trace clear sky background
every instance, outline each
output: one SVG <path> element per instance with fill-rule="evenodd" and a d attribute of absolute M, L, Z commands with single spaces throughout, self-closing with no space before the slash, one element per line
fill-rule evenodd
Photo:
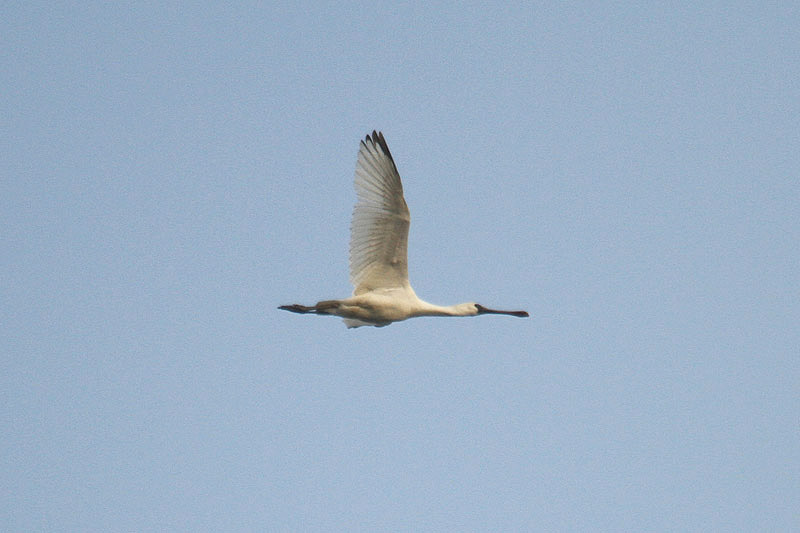
<path fill-rule="evenodd" d="M 255 531 L 479 531 L 483 530 L 788 531 L 800 528 L 800 10 L 794 2 L 576 3 L 341 3 L 163 3 L 7 2 L 0 10 L 0 343 L 0 529 L 4 531 Z M 276 306 L 349 296 L 347 253 L 358 141 L 374 129 L 383 130 L 400 170 L 411 214 L 410 279 L 420 297 L 440 305 L 466 301 L 530 311 L 532 317 L 424 318 L 377 328 L 346 329 L 339 319 L 289 314 Z"/>

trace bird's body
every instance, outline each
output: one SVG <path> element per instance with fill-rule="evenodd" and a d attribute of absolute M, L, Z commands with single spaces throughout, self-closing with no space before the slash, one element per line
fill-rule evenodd
<path fill-rule="evenodd" d="M 358 200 L 354 209 L 351 227 L 350 258 L 350 278 L 355 288 L 352 298 L 321 301 L 314 306 L 292 305 L 279 306 L 281 309 L 299 313 L 310 313 L 342 317 L 349 328 L 367 325 L 381 326 L 419 316 L 473 316 L 481 314 L 506 314 L 525 318 L 529 314 L 524 311 L 500 311 L 489 309 L 473 302 L 448 306 L 438 306 L 424 301 L 417 297 L 408 280 L 407 245 L 410 216 L 404 197 L 400 177 L 382 133 L 373 131 L 360 145 L 355 177 L 355 184 Z"/>

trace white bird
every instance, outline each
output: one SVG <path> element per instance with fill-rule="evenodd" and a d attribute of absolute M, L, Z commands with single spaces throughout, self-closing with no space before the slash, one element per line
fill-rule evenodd
<path fill-rule="evenodd" d="M 347 299 L 319 301 L 314 307 L 297 304 L 280 306 L 281 309 L 297 313 L 341 316 L 348 328 L 369 325 L 379 327 L 414 317 L 427 316 L 474 316 L 484 314 L 501 314 L 523 317 L 529 317 L 527 311 L 503 311 L 490 309 L 473 302 L 447 306 L 440 306 L 428 303 L 417 297 L 408 280 L 407 249 L 410 215 L 405 200 L 400 176 L 382 133 L 374 131 L 360 143 L 354 182 L 358 200 L 354 208 L 351 225 L 350 256 L 350 280 L 354 287 L 353 296 Z"/>

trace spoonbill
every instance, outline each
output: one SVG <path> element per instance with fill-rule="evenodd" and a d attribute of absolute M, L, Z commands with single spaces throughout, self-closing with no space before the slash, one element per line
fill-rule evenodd
<path fill-rule="evenodd" d="M 354 287 L 353 296 L 342 300 L 324 300 L 312 306 L 296 304 L 279 306 L 280 309 L 296 313 L 340 316 L 348 327 L 373 326 L 380 327 L 410 318 L 425 316 L 473 316 L 487 314 L 497 314 L 525 317 L 529 316 L 526 311 L 507 311 L 491 309 L 473 302 L 447 306 L 439 306 L 424 301 L 417 297 L 408 280 L 407 249 L 410 215 L 404 197 L 400 175 L 382 133 L 374 131 L 360 143 L 354 181 L 357 198 L 352 217 L 349 261 L 350 267 L 350 280 Z"/>

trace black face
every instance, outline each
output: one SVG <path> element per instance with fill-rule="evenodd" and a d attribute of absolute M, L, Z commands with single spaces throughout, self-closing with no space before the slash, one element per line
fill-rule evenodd
<path fill-rule="evenodd" d="M 479 304 L 475 304 L 475 306 L 479 315 L 484 314 L 501 314 L 519 317 L 527 317 L 530 315 L 525 311 L 507 311 L 490 309 L 483 306 Z"/>

